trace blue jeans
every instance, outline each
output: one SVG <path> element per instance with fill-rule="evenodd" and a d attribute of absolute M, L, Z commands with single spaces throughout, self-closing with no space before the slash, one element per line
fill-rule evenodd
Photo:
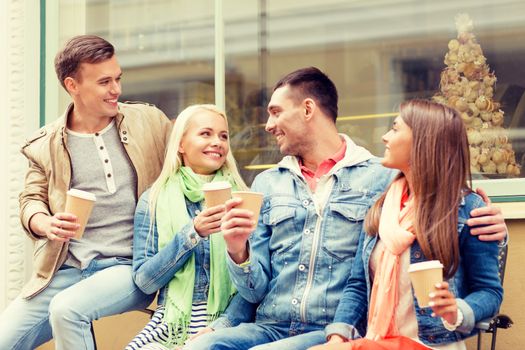
<path fill-rule="evenodd" d="M 132 278 L 131 259 L 110 258 L 102 260 L 95 260 L 84 270 L 64 266 L 56 274 L 48 287 L 34 298 L 27 300 L 19 296 L 0 314 L 0 349 L 22 350 L 33 349 L 54 337 L 56 349 L 93 349 L 94 345 L 90 329 L 91 321 L 106 316 L 146 307 L 153 300 L 153 295 L 148 296 L 141 292 L 135 285 Z"/>
<path fill-rule="evenodd" d="M 305 350 L 312 346 L 325 343 L 325 339 L 324 330 L 302 330 L 301 334 L 290 336 L 290 326 L 284 327 L 276 325 L 248 323 L 244 323 L 236 327 L 219 329 L 212 332 L 204 334 L 189 342 L 183 349 L 188 350 L 244 350 L 248 349 L 253 350 Z"/>

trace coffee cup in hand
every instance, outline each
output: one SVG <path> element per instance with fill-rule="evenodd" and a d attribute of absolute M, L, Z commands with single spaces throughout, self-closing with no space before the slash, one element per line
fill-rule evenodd
<path fill-rule="evenodd" d="M 410 264 L 408 271 L 417 300 L 420 307 L 428 307 L 430 300 L 429 294 L 435 291 L 435 285 L 443 281 L 443 266 L 441 262 L 437 260 L 431 260 L 418 263 Z"/>
<path fill-rule="evenodd" d="M 73 214 L 77 216 L 77 222 L 79 225 L 74 238 L 78 239 L 82 237 L 87 223 L 91 214 L 96 198 L 94 194 L 76 189 L 70 189 L 67 193 L 65 208 L 65 212 L 68 213 Z"/>
<path fill-rule="evenodd" d="M 253 218 L 256 227 L 258 221 L 260 210 L 262 205 L 263 197 L 263 193 L 247 191 L 235 191 L 231 193 L 233 198 L 237 197 L 242 199 L 242 203 L 235 207 L 237 208 L 250 210 L 253 214 Z"/>
<path fill-rule="evenodd" d="M 217 182 L 212 182 L 204 184 L 202 188 L 203 192 L 204 192 L 205 204 L 208 209 L 215 206 L 224 204 L 227 200 L 231 199 L 231 183 L 224 181 L 215 181 Z"/>

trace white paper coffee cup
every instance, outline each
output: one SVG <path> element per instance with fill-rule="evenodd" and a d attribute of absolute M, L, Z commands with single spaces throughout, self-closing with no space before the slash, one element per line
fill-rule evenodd
<path fill-rule="evenodd" d="M 80 226 L 77 230 L 74 238 L 80 239 L 84 233 L 85 227 L 91 214 L 94 204 L 96 200 L 96 196 L 92 193 L 76 189 L 70 189 L 67 193 L 65 208 L 65 212 L 73 214 L 77 216 L 77 222 Z"/>
<path fill-rule="evenodd" d="M 435 285 L 443 281 L 443 266 L 441 262 L 437 260 L 427 261 L 418 263 L 410 264 L 408 271 L 417 300 L 420 307 L 427 307 L 430 300 L 429 294 L 435 290 Z"/>
<path fill-rule="evenodd" d="M 202 188 L 204 194 L 206 207 L 208 208 L 219 205 L 224 204 L 227 200 L 231 199 L 231 184 L 226 181 L 215 181 L 217 182 L 212 182 L 204 184 Z"/>
<path fill-rule="evenodd" d="M 235 208 L 250 210 L 253 214 L 253 219 L 255 223 L 255 228 L 258 221 L 264 195 L 263 193 L 247 191 L 232 191 L 232 197 L 242 198 L 242 203 Z"/>

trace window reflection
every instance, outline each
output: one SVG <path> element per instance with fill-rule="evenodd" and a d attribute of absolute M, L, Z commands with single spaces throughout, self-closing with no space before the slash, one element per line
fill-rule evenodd
<path fill-rule="evenodd" d="M 474 22 L 476 38 L 497 81 L 493 90 L 493 100 L 499 102 L 504 115 L 502 127 L 506 129 L 518 164 L 525 164 L 525 40 L 524 2 L 520 0 L 478 0 L 474 6 L 468 1 L 396 0 L 306 0 L 256 1 L 224 0 L 226 83 L 226 109 L 231 121 L 232 148 L 248 183 L 268 164 L 273 164 L 281 158 L 273 140 L 264 130 L 266 106 L 272 85 L 283 75 L 300 67 L 317 66 L 333 79 L 340 93 L 340 108 L 339 129 L 379 156 L 384 152 L 380 136 L 387 131 L 400 102 L 413 97 L 432 98 L 438 91 L 449 41 L 457 36 L 454 19 L 458 13 L 468 13 Z M 85 4 L 86 32 L 103 36 L 115 44 L 124 73 L 123 86 L 123 99 L 148 101 L 157 105 L 173 118 L 188 104 L 214 101 L 214 22 L 213 3 L 208 0 L 86 0 Z M 60 0 L 61 17 L 66 19 L 73 5 L 70 1 Z M 65 24 L 60 31 L 62 39 L 72 35 Z M 481 172 L 480 177 L 507 177 L 496 173 Z M 525 177 L 523 166 L 519 177 Z"/>

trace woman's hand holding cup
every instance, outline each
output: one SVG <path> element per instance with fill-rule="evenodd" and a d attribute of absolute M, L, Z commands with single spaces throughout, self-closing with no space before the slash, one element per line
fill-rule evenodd
<path fill-rule="evenodd" d="M 225 205 L 219 205 L 207 208 L 197 214 L 193 221 L 195 230 L 201 237 L 207 237 L 211 234 L 215 233 L 220 232 L 222 219 L 226 212 L 226 208 Z"/>
<path fill-rule="evenodd" d="M 456 299 L 454 295 L 449 290 L 449 285 L 446 281 L 435 284 L 435 291 L 429 294 L 430 300 L 429 306 L 433 309 L 433 316 L 437 316 L 442 317 L 445 321 L 451 325 L 455 324 L 457 320 L 458 310 Z"/>

